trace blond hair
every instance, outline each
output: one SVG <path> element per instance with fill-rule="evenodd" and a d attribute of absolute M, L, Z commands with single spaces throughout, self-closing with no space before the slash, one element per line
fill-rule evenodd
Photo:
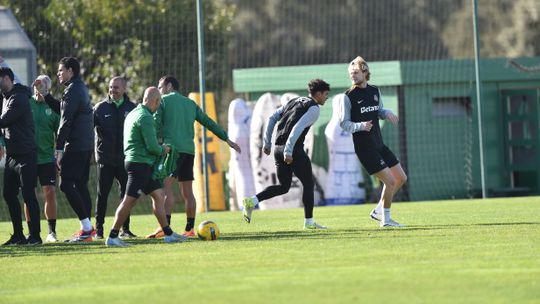
<path fill-rule="evenodd" d="M 350 62 L 349 67 L 349 71 L 355 69 L 357 69 L 363 72 L 367 71 L 366 80 L 369 81 L 370 79 L 370 74 L 369 67 L 367 63 L 363 57 L 359 56 L 358 56 Z"/>

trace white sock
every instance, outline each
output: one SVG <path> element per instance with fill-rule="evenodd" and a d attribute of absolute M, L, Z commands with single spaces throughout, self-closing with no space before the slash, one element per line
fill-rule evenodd
<path fill-rule="evenodd" d="M 90 218 L 86 218 L 80 221 L 81 225 L 81 229 L 84 231 L 88 231 L 92 229 L 92 225 L 89 219 Z"/>
<path fill-rule="evenodd" d="M 385 223 L 389 222 L 389 221 L 391 217 L 391 209 L 389 208 L 383 208 L 384 212 L 383 213 L 383 222 Z"/>
<path fill-rule="evenodd" d="M 383 205 L 382 201 L 379 201 L 379 203 L 377 205 L 374 209 L 375 210 L 377 214 L 382 214 Z"/>
<path fill-rule="evenodd" d="M 314 221 L 313 222 L 313 218 L 305 218 L 305 225 L 313 225 Z"/>
<path fill-rule="evenodd" d="M 259 201 L 257 197 L 255 196 L 257 195 L 255 195 L 251 197 L 252 199 L 252 201 L 254 205 L 254 207 L 258 205 Z"/>

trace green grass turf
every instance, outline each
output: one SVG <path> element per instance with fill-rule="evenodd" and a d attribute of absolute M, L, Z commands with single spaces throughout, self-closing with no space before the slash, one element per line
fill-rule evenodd
<path fill-rule="evenodd" d="M 241 221 L 241 212 L 215 212 L 198 215 L 197 222 L 211 218 L 220 225 L 222 235 L 218 241 L 208 242 L 192 239 L 185 243 L 169 245 L 157 240 L 135 239 L 130 248 L 106 248 L 101 241 L 75 245 L 59 243 L 33 247 L 0 247 L 0 303 L 295 303 L 540 303 L 540 197 L 405 203 L 394 204 L 393 217 L 409 226 L 401 229 L 381 229 L 368 215 L 373 205 L 362 205 L 346 207 L 316 207 L 315 219 L 331 228 L 326 231 L 303 231 L 303 210 L 297 209 L 254 212 L 253 222 L 249 225 Z M 153 217 L 144 215 L 132 217 L 132 230 L 140 235 L 153 231 L 157 223 Z M 78 221 L 69 218 L 58 222 L 59 236 L 65 238 L 78 228 Z M 6 241 L 12 228 L 9 222 L 1 222 L 0 229 L 1 240 Z M 173 229 L 181 230 L 185 221 L 184 215 L 173 214 Z M 48 228 L 43 220 L 42 228 L 45 232 Z M 107 228 L 113 219 L 107 217 Z"/>

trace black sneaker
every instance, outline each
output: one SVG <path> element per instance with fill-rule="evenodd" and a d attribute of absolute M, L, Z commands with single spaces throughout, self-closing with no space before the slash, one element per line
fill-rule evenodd
<path fill-rule="evenodd" d="M 97 227 L 96 230 L 96 236 L 95 234 L 94 239 L 98 240 L 99 239 L 104 239 L 104 231 L 103 227 Z"/>
<path fill-rule="evenodd" d="M 25 235 L 11 235 L 10 239 L 1 245 L 4 246 L 23 245 L 27 244 L 27 239 L 23 236 Z"/>
<path fill-rule="evenodd" d="M 121 229 L 120 234 L 119 232 L 119 237 L 122 239 L 128 239 L 135 238 L 138 236 L 134 234 L 128 229 Z"/>
<path fill-rule="evenodd" d="M 37 236 L 29 235 L 26 241 L 27 241 L 26 245 L 32 246 L 33 245 L 41 245 L 43 242 L 40 236 L 38 234 Z"/>

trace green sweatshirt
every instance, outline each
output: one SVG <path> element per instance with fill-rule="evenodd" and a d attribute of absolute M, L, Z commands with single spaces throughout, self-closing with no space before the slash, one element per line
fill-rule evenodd
<path fill-rule="evenodd" d="M 37 148 L 37 157 L 38 164 L 44 164 L 54 162 L 55 142 L 56 133 L 58 129 L 60 120 L 60 116 L 51 109 L 44 101 L 40 102 L 32 97 L 30 100 L 30 104 L 34 123 Z"/>
<path fill-rule="evenodd" d="M 171 145 L 179 152 L 195 155 L 194 136 L 194 122 L 197 121 L 211 131 L 222 140 L 227 140 L 229 135 L 215 122 L 203 112 L 201 108 L 192 100 L 175 91 L 162 96 L 161 105 L 154 115 L 158 136 L 163 139 L 163 143 Z"/>
<path fill-rule="evenodd" d="M 152 166 L 159 156 L 165 154 L 165 147 L 159 145 L 157 140 L 156 131 L 151 111 L 145 106 L 140 104 L 126 116 L 124 123 L 124 147 L 125 161 L 150 164 Z"/>

